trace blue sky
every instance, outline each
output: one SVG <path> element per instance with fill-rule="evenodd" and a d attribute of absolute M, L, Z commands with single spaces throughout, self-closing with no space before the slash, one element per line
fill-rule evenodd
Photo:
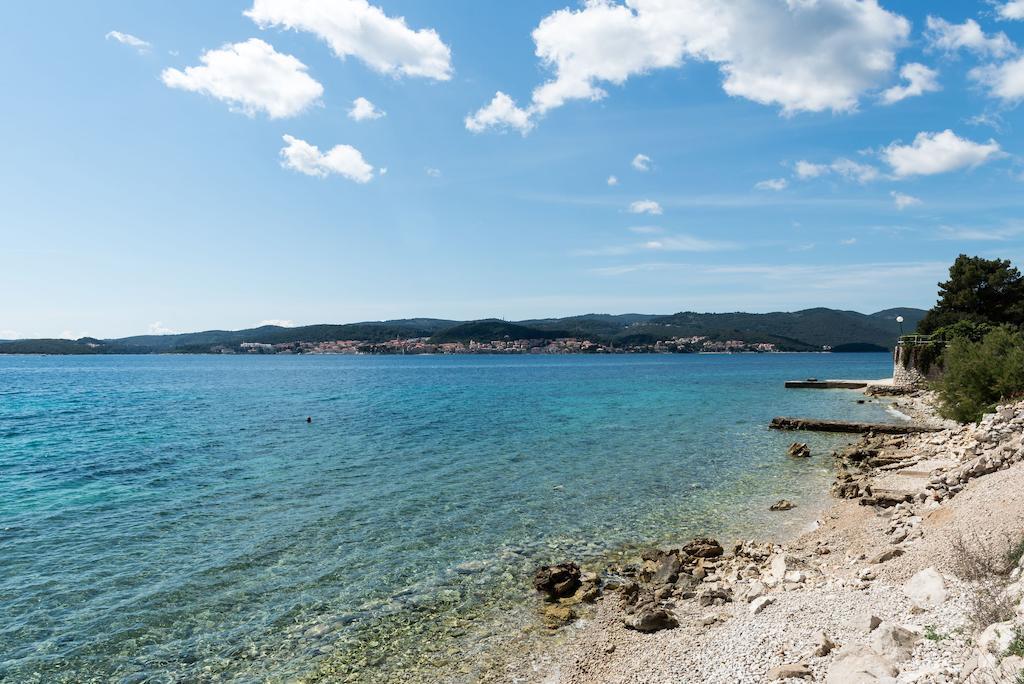
<path fill-rule="evenodd" d="M 590 312 L 766 311 L 825 306 L 866 311 L 901 305 L 928 307 L 951 260 L 960 252 L 1023 259 L 1024 149 L 1019 102 L 1024 96 L 1024 2 L 834 0 L 638 0 L 581 3 L 377 0 L 107 1 L 101 3 L 18 3 L 10 8 L 3 30 L 0 97 L 6 131 L 0 189 L 0 337 L 107 335 L 247 327 L 271 320 L 300 324 L 418 316 L 516 319 Z"/>

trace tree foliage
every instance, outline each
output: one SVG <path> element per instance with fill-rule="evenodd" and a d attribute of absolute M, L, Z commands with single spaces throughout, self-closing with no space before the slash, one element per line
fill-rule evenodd
<path fill-rule="evenodd" d="M 918 327 L 919 332 L 929 334 L 962 321 L 977 323 L 1006 324 L 1017 326 L 1024 324 L 1024 279 L 1019 271 L 1007 260 L 972 257 L 961 254 L 950 268 L 948 281 L 939 284 L 939 299 L 935 306 L 928 312 Z"/>
<path fill-rule="evenodd" d="M 978 343 L 966 337 L 954 338 L 945 351 L 944 372 L 939 389 L 942 413 L 947 417 L 963 422 L 979 420 L 984 413 L 990 411 L 998 402 L 1024 395 L 1024 334 L 1005 325 L 993 330 Z"/>

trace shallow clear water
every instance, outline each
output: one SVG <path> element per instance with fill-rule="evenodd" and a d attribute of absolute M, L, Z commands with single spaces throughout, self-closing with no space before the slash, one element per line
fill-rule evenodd
<path fill-rule="evenodd" d="M 809 377 L 877 378 L 891 374 L 889 355 L 778 354 L 762 355 L 423 357 L 264 356 L 0 357 L 0 678 L 15 681 L 215 681 L 280 680 L 315 671 L 325 663 L 351 680 L 447 666 L 449 642 L 494 636 L 487 616 L 506 616 L 529 600 L 529 569 L 541 561 L 597 558 L 625 545 L 679 539 L 699 532 L 746 536 L 780 532 L 787 514 L 768 515 L 767 503 L 785 495 L 809 511 L 820 504 L 838 437 L 812 436 L 815 458 L 795 461 L 784 454 L 794 436 L 765 429 L 774 414 L 893 421 L 880 403 L 855 404 L 856 393 L 782 389 L 783 380 Z"/>

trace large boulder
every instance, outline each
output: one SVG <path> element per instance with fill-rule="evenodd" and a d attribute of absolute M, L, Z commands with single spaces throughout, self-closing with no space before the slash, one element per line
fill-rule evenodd
<path fill-rule="evenodd" d="M 624 623 L 627 628 L 643 632 L 653 632 L 665 629 L 671 629 L 678 626 L 678 619 L 664 608 L 656 605 L 649 605 L 641 608 L 634 613 L 624 618 Z"/>
<path fill-rule="evenodd" d="M 723 555 L 724 549 L 718 541 L 710 538 L 695 538 L 683 547 L 683 551 L 690 556 L 698 558 L 715 558 Z"/>
<path fill-rule="evenodd" d="M 895 624 L 884 622 L 873 632 L 871 638 L 871 647 L 874 652 L 896 663 L 902 662 L 910 658 L 915 644 L 920 640 L 920 636 L 915 632 Z"/>
<path fill-rule="evenodd" d="M 846 646 L 838 651 L 829 669 L 824 684 L 896 684 L 896 678 L 899 672 L 897 667 L 890 661 L 874 652 L 870 647 L 858 644 Z"/>
<path fill-rule="evenodd" d="M 1008 649 L 1016 637 L 1016 627 L 1012 621 L 991 624 L 977 637 L 976 643 L 979 656 L 978 660 L 980 665 L 984 667 L 993 667 Z"/>
<path fill-rule="evenodd" d="M 536 590 L 544 593 L 549 600 L 554 600 L 571 596 L 575 593 L 581 583 L 581 572 L 579 566 L 571 561 L 554 565 L 544 566 L 535 571 L 534 586 Z"/>
<path fill-rule="evenodd" d="M 658 561 L 650 580 L 652 584 L 657 585 L 670 584 L 675 582 L 678 578 L 681 565 L 679 557 L 674 554 L 668 554 Z"/>
<path fill-rule="evenodd" d="M 935 568 L 929 567 L 915 574 L 904 586 L 904 592 L 914 605 L 922 609 L 928 609 L 937 607 L 944 603 L 947 597 L 947 591 L 943 577 Z"/>
<path fill-rule="evenodd" d="M 775 602 L 775 599 L 769 596 L 761 596 L 750 603 L 750 615 L 757 615 L 770 605 Z"/>

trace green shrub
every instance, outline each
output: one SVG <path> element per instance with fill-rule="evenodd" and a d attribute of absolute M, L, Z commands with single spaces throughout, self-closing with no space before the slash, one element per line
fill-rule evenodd
<path fill-rule="evenodd" d="M 1024 337 L 1020 332 L 1007 327 L 993 329 L 981 342 L 973 342 L 966 338 L 955 338 L 947 347 L 944 359 L 944 374 L 939 387 L 942 415 L 963 422 L 976 421 L 1000 401 L 1024 395 Z"/>

